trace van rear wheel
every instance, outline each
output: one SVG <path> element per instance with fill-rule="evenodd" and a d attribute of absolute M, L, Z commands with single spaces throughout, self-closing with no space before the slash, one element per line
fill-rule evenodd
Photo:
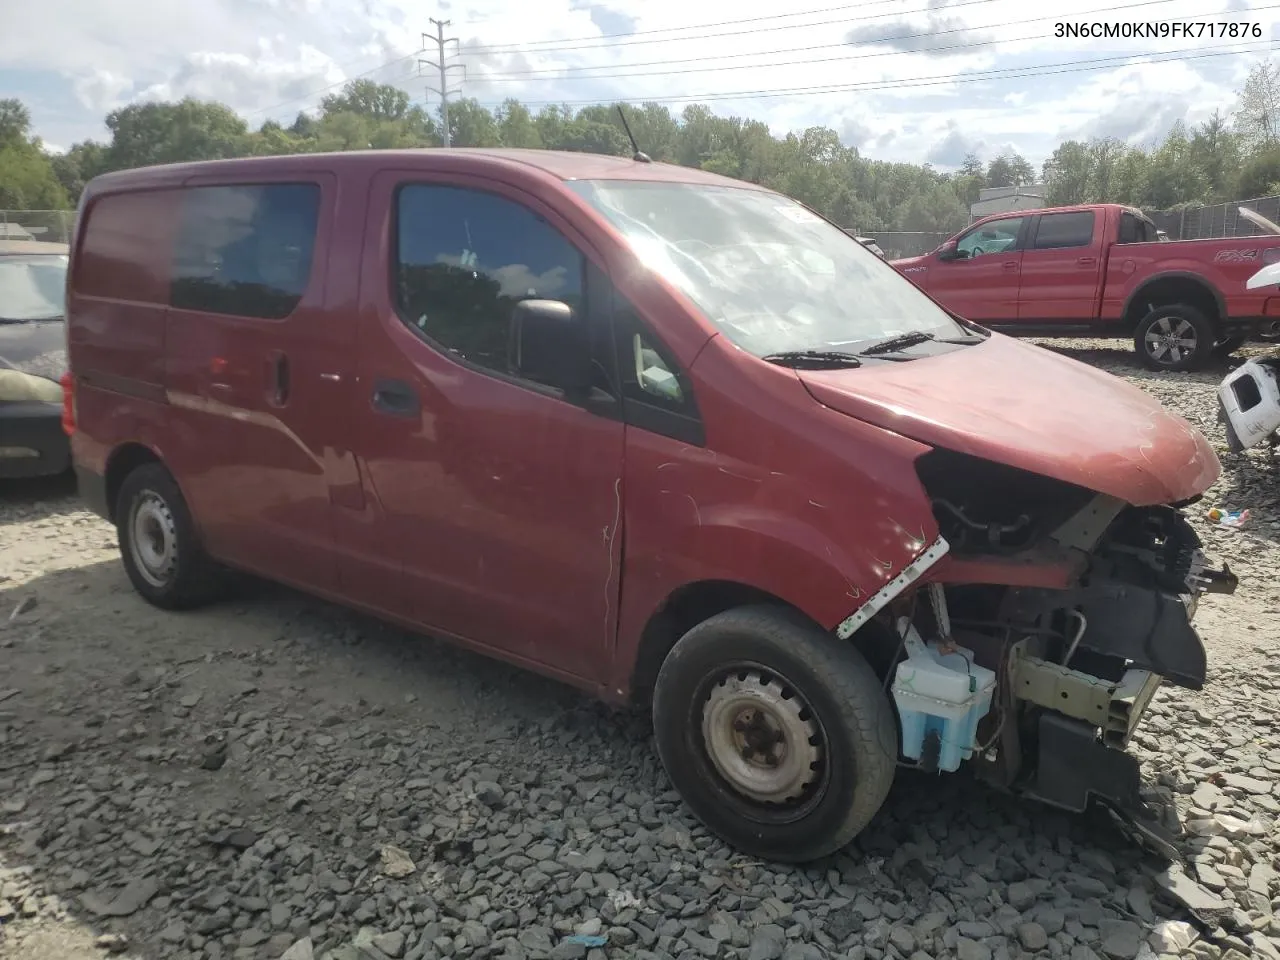
<path fill-rule="evenodd" d="M 659 671 L 652 703 L 657 750 L 671 781 L 695 815 L 713 832 L 740 851 L 774 861 L 808 862 L 841 850 L 871 821 L 886 799 L 896 773 L 898 737 L 891 705 L 871 666 L 851 644 L 833 637 L 800 616 L 783 608 L 755 606 L 726 611 L 691 629 L 671 650 Z"/>
<path fill-rule="evenodd" d="M 203 552 L 188 507 L 176 483 L 165 467 L 158 463 L 147 463 L 136 468 L 125 477 L 119 492 L 115 510 L 118 541 L 124 566 L 134 589 L 146 600 L 158 608 L 174 610 L 189 609 L 212 601 L 220 592 L 223 582 L 220 572 Z"/>

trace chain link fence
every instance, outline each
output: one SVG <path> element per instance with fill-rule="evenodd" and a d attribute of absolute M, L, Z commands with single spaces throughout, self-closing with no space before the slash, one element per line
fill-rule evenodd
<path fill-rule="evenodd" d="M 69 210 L 0 210 L 0 240 L 32 240 L 63 243 L 68 243 L 71 234 L 75 213 Z"/>
<path fill-rule="evenodd" d="M 1151 220 L 1173 240 L 1189 240 L 1261 235 L 1267 232 L 1239 214 L 1239 207 L 1243 206 L 1256 212 L 1275 223 L 1280 224 L 1280 196 L 1270 196 L 1197 207 L 1190 207 L 1174 210 L 1147 212 Z"/>

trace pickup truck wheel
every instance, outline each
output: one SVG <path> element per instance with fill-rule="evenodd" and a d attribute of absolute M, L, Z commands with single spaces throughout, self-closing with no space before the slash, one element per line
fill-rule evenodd
<path fill-rule="evenodd" d="M 696 816 L 714 833 L 742 852 L 774 861 L 807 862 L 840 850 L 870 822 L 883 803 L 895 778 L 899 738 L 890 702 L 869 664 L 851 644 L 838 640 L 787 609 L 755 605 L 724 612 L 691 629 L 671 650 L 659 671 L 652 703 L 657 751 L 672 783 Z"/>
<path fill-rule="evenodd" d="M 224 584 L 221 572 L 204 553 L 188 508 L 176 483 L 165 467 L 158 463 L 147 463 L 136 468 L 122 481 L 115 512 L 119 547 L 126 572 L 136 591 L 153 606 L 170 610 L 190 609 L 215 599 Z"/>
<path fill-rule="evenodd" d="M 1140 320 L 1135 331 L 1135 348 L 1143 362 L 1149 369 L 1176 372 L 1198 369 L 1210 358 L 1218 338 L 1209 319 L 1199 309 L 1183 304 L 1174 304 L 1155 308 Z"/>

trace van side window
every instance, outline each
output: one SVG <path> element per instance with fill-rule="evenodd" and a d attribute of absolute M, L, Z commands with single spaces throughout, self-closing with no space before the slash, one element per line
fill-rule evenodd
<path fill-rule="evenodd" d="M 1092 244 L 1095 221 L 1095 211 L 1078 211 L 1063 213 L 1045 214 L 1040 217 L 1032 249 L 1056 249 L 1085 246 Z"/>
<path fill-rule="evenodd" d="M 284 184 L 193 187 L 184 191 L 172 271 L 170 302 L 174 308 L 278 321 L 293 312 L 305 292 L 311 275 L 321 196 L 318 184 L 290 183 Z"/>
<path fill-rule="evenodd" d="M 513 307 L 523 299 L 561 300 L 580 313 L 584 310 L 584 256 L 561 234 L 530 209 L 499 196 L 474 189 L 410 183 L 398 191 L 395 267 L 396 303 L 402 320 L 429 340 L 459 358 L 488 369 L 511 375 L 508 350 Z"/>
<path fill-rule="evenodd" d="M 614 295 L 614 325 L 625 420 L 629 424 L 694 445 L 705 443 L 702 423 L 690 382 L 668 350 L 647 327 L 637 311 L 616 289 Z"/>

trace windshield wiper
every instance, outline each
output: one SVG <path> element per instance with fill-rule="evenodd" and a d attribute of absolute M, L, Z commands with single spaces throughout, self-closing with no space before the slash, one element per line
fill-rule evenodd
<path fill-rule="evenodd" d="M 764 355 L 763 360 L 783 366 L 796 367 L 808 365 L 815 367 L 857 367 L 863 364 L 857 355 L 846 352 L 826 350 L 797 350 L 780 352 Z"/>
<path fill-rule="evenodd" d="M 910 331 L 883 339 L 857 352 L 861 356 L 867 356 L 894 352 L 907 347 L 913 346 L 936 339 L 933 335 L 923 331 Z"/>
<path fill-rule="evenodd" d="M 933 342 L 957 345 L 970 345 L 980 342 L 984 339 L 976 334 L 950 338 L 941 338 L 925 331 L 916 330 L 902 333 L 876 342 L 857 352 L 861 356 L 869 356 L 897 352 L 908 347 L 914 346 L 927 342 Z"/>
<path fill-rule="evenodd" d="M 63 314 L 32 317 L 8 317 L 0 316 L 0 323 L 8 323 L 12 324 L 37 322 L 60 321 L 65 319 Z"/>

